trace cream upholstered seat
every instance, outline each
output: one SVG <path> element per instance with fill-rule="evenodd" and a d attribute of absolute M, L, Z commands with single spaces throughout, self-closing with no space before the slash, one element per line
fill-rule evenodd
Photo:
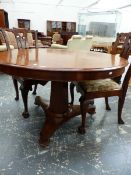
<path fill-rule="evenodd" d="M 69 50 L 74 50 L 75 51 L 80 50 L 84 50 L 89 51 L 92 45 L 92 42 L 93 36 L 90 35 L 89 37 L 89 35 L 84 37 L 80 35 L 74 35 L 70 38 L 72 39 L 69 39 L 67 43 L 68 49 Z"/>
<path fill-rule="evenodd" d="M 67 49 L 71 51 L 75 51 L 79 50 L 84 51 L 82 50 L 89 51 L 90 49 L 92 44 L 92 40 L 93 36 L 90 35 L 89 37 L 89 35 L 84 37 L 80 35 L 74 35 L 70 38 L 72 39 L 69 39 L 66 46 L 60 44 L 56 44 L 56 43 L 51 44 L 51 48 Z"/>
<path fill-rule="evenodd" d="M 4 44 L 2 45 L 0 45 L 0 51 L 6 51 L 7 49 L 6 45 Z M 15 48 L 14 47 L 13 45 L 10 45 L 10 48 L 11 50 Z"/>
<path fill-rule="evenodd" d="M 104 37 L 94 36 L 92 41 L 92 45 L 91 50 L 96 51 L 105 52 L 110 53 L 112 48 L 112 42 L 116 41 L 115 40 L 115 38 L 113 37 Z"/>
<path fill-rule="evenodd" d="M 78 85 L 82 86 L 86 92 L 91 92 L 104 91 L 102 92 L 113 90 L 115 90 L 113 89 L 119 90 L 121 87 L 122 86 L 111 79 L 100 79 L 98 80 L 92 80 L 81 82 L 78 83 Z"/>
<path fill-rule="evenodd" d="M 0 45 L 0 51 L 6 51 L 7 49 L 6 45 Z"/>
<path fill-rule="evenodd" d="M 52 45 L 51 43 L 51 48 L 60 49 L 67 49 L 69 47 L 64 45 L 58 44 L 53 43 Z"/>

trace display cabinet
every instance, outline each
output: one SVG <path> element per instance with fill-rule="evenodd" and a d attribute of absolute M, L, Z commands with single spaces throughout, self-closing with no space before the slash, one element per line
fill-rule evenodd
<path fill-rule="evenodd" d="M 5 28 L 9 28 L 8 14 L 5 10 L 1 9 L 0 10 L 0 27 Z"/>
<path fill-rule="evenodd" d="M 53 32 L 59 32 L 61 35 L 63 39 L 63 44 L 65 45 L 67 44 L 67 40 L 74 34 L 76 34 L 76 22 L 72 22 L 58 21 L 47 21 L 47 35 L 53 37 L 51 36 L 55 33 Z"/>
<path fill-rule="evenodd" d="M 18 19 L 18 27 L 21 28 L 25 28 L 30 30 L 30 20 L 28 19 Z"/>

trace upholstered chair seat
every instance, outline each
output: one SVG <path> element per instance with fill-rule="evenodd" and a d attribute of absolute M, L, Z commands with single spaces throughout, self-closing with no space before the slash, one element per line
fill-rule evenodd
<path fill-rule="evenodd" d="M 66 49 L 68 49 L 70 51 L 75 51 L 79 50 L 84 51 L 89 51 L 91 47 L 92 43 L 92 40 L 93 36 L 89 35 L 88 35 L 84 37 L 83 37 L 80 35 L 73 35 L 68 41 L 66 46 L 60 44 L 56 44 L 56 43 L 51 44 L 51 48 Z"/>
<path fill-rule="evenodd" d="M 0 44 L 0 51 L 6 51 L 7 49 L 6 44 L 2 44 L 1 46 Z M 10 48 L 11 50 L 15 48 L 14 47 L 13 45 L 10 45 Z"/>
<path fill-rule="evenodd" d="M 74 35 L 70 38 L 72 39 L 69 39 L 67 43 L 68 49 L 68 50 L 75 51 L 79 50 L 80 52 L 80 50 L 83 51 L 84 50 L 85 51 L 89 51 L 92 45 L 92 42 L 93 36 L 90 35 L 89 37 L 89 35 L 84 37 L 83 37 L 80 35 Z"/>
<path fill-rule="evenodd" d="M 79 85 L 83 87 L 86 92 L 93 92 L 102 91 L 106 91 L 119 90 L 121 87 L 121 85 L 120 85 L 111 79 L 100 79 L 98 80 L 91 80 L 77 83 L 79 84 Z"/>
<path fill-rule="evenodd" d="M 67 49 L 68 47 L 69 46 L 60 45 L 62 44 L 57 44 L 53 43 L 52 45 L 51 43 L 51 48 L 53 48 L 58 49 L 56 48 L 61 49 Z"/>
<path fill-rule="evenodd" d="M 120 45 L 118 46 L 116 47 L 122 49 L 122 45 Z"/>

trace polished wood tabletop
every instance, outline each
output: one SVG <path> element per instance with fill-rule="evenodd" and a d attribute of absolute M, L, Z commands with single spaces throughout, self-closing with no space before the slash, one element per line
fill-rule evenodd
<path fill-rule="evenodd" d="M 0 52 L 0 72 L 3 72 L 7 74 L 25 78 L 30 78 L 34 80 L 46 80 L 51 81 L 51 87 L 50 100 L 49 105 L 45 104 L 40 97 L 36 97 L 35 103 L 43 108 L 46 116 L 45 122 L 40 134 L 40 138 L 39 141 L 40 145 L 44 146 L 48 145 L 50 138 L 54 133 L 63 123 L 76 116 L 81 114 L 80 106 L 76 105 L 71 106 L 69 105 L 68 96 L 68 81 L 76 81 L 91 80 L 95 79 L 117 77 L 123 73 L 128 63 L 128 61 L 123 58 L 120 58 L 119 55 L 113 55 L 104 53 L 80 51 L 69 51 L 66 49 L 56 49 L 48 48 L 46 49 L 18 49 L 20 50 L 15 49 L 10 51 Z M 90 114 L 95 112 L 93 107 L 88 109 Z"/>
<path fill-rule="evenodd" d="M 13 75 L 22 76 L 24 77 L 37 79 L 44 80 L 64 80 L 68 81 L 77 80 L 77 81 L 91 79 L 95 79 L 94 74 L 98 73 L 96 76 L 97 79 L 102 77 L 103 75 L 103 78 L 116 76 L 116 74 L 119 74 L 117 70 L 124 70 L 125 65 L 127 65 L 127 61 L 124 59 L 119 57 L 119 55 L 114 55 L 103 53 L 95 52 L 91 52 L 69 51 L 66 49 L 54 49 L 49 48 L 45 49 L 18 49 L 20 50 L 15 49 L 10 51 L 0 52 L 0 70 L 6 73 Z M 104 70 L 104 75 L 103 73 Z"/>

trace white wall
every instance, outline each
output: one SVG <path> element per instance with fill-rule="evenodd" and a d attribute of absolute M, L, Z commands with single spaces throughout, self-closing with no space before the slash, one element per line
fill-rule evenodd
<path fill-rule="evenodd" d="M 5 3 L 1 4 L 2 8 L 6 11 L 8 12 L 9 23 L 9 27 L 11 28 L 14 27 L 18 27 L 17 20 L 18 19 L 27 19 L 31 20 L 30 27 L 32 29 L 36 29 L 41 32 L 44 32 L 46 35 L 46 26 L 47 20 L 67 21 L 72 22 L 77 22 L 77 18 L 78 10 L 77 8 L 68 7 L 61 7 L 51 6 L 47 5 L 45 6 L 41 4 L 31 4 L 27 2 L 26 4 L 18 3 L 12 4 L 14 3 Z"/>
<path fill-rule="evenodd" d="M 131 32 L 131 18 L 130 20 L 131 15 L 131 11 L 123 11 L 120 25 L 119 32 Z"/>
<path fill-rule="evenodd" d="M 36 0 L 36 3 L 28 3 L 28 1 L 25 3 L 24 4 L 19 2 L 15 3 L 1 3 L 0 5 L 4 10 L 8 12 L 9 22 L 9 26 L 10 28 L 14 27 L 18 27 L 17 20 L 18 19 L 30 19 L 31 21 L 31 29 L 36 29 L 41 32 L 44 32 L 46 35 L 46 24 L 47 20 L 67 21 L 74 22 L 78 22 L 78 15 L 79 9 L 77 8 L 69 7 L 65 7 L 44 5 L 41 3 L 38 4 Z M 130 23 L 131 10 L 127 10 L 129 11 L 122 11 L 122 17 L 120 21 L 120 25 L 117 31 L 120 32 L 127 32 L 131 31 L 131 21 Z M 106 18 L 106 22 L 107 20 L 109 23 L 109 19 Z"/>

